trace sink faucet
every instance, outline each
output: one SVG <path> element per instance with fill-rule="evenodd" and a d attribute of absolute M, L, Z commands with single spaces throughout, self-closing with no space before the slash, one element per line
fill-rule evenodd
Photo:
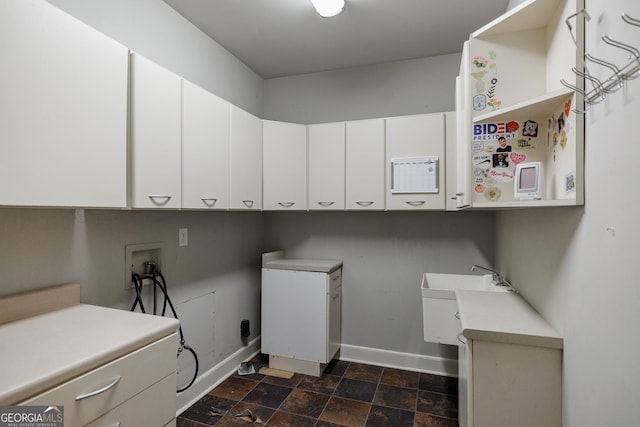
<path fill-rule="evenodd" d="M 485 270 L 486 271 L 492 273 L 492 284 L 496 286 L 508 286 L 512 288 L 511 284 L 499 273 L 496 271 L 489 268 L 474 264 L 471 268 L 471 271 L 475 271 L 477 269 Z"/>

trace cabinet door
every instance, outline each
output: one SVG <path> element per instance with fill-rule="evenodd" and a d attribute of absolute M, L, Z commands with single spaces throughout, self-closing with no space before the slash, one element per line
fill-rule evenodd
<path fill-rule="evenodd" d="M 328 277 L 327 273 L 290 270 L 266 269 L 262 268 L 262 351 L 267 354 L 323 363 L 327 363 L 328 339 L 328 330 L 327 303 L 329 298 L 328 285 Z"/>
<path fill-rule="evenodd" d="M 430 114 L 424 115 L 398 117 L 386 120 L 386 160 L 387 164 L 386 193 L 386 207 L 390 210 L 427 210 L 432 209 L 443 210 L 445 206 L 444 192 L 445 150 L 445 126 L 443 114 Z M 435 192 L 424 192 L 420 190 L 413 192 L 403 192 L 392 191 L 393 170 L 391 164 L 394 159 L 423 157 L 426 156 L 436 156 L 438 161 L 436 180 L 437 188 Z M 407 180 L 422 179 L 422 177 L 413 175 L 416 171 L 411 167 L 403 179 Z"/>
<path fill-rule="evenodd" d="M 231 110 L 230 174 L 230 208 L 237 210 L 262 210 L 262 120 L 255 116 L 237 107 L 232 105 Z"/>
<path fill-rule="evenodd" d="M 224 100 L 187 81 L 183 80 L 182 107 L 182 207 L 189 209 L 227 209 L 229 205 L 229 160 L 230 116 L 230 104 Z"/>
<path fill-rule="evenodd" d="M 346 122 L 346 209 L 355 210 L 369 209 L 374 210 L 384 210 L 384 193 L 385 179 L 384 170 L 385 158 L 384 119 L 375 119 Z"/>
<path fill-rule="evenodd" d="M 180 208 L 181 204 L 181 78 L 136 53 L 131 55 L 131 138 L 132 142 L 131 153 L 131 207 L 136 208 Z"/>
<path fill-rule="evenodd" d="M 1 1 L 0 6 L 0 205 L 31 206 L 126 207 L 127 106 L 128 52 L 126 48 L 46 2 Z"/>
<path fill-rule="evenodd" d="M 263 180 L 264 198 L 263 205 L 264 210 L 307 210 L 307 127 L 304 125 L 271 121 L 263 121 Z"/>
<path fill-rule="evenodd" d="M 309 210 L 317 210 L 344 209 L 345 204 L 345 122 L 309 125 Z"/>

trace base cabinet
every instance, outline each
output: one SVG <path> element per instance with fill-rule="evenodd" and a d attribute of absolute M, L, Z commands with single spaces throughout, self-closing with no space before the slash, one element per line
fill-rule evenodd
<path fill-rule="evenodd" d="M 560 427 L 562 423 L 562 367 L 562 350 L 552 348 L 484 341 L 469 339 L 459 347 L 459 418 L 461 427 L 540 427 Z"/>
<path fill-rule="evenodd" d="M 262 268 L 262 352 L 270 355 L 270 366 L 302 373 L 319 376 L 327 363 L 329 363 L 340 347 L 341 307 L 341 268 L 331 273 Z"/>

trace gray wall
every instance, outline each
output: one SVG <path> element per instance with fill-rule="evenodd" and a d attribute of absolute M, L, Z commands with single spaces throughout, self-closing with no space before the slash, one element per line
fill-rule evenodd
<path fill-rule="evenodd" d="M 635 162 L 640 156 L 640 143 L 636 125 L 640 112 L 640 80 L 630 80 L 622 89 L 591 109 L 586 116 L 585 206 L 576 208 L 511 211 L 501 213 L 498 218 L 497 260 L 500 267 L 528 301 L 564 336 L 563 395 L 563 425 L 570 427 L 637 425 L 640 412 L 637 400 L 640 387 L 640 342 L 636 328 L 640 323 L 640 289 L 638 277 L 638 255 L 640 204 L 637 199 L 637 183 L 640 179 L 640 172 Z M 589 0 L 587 9 L 592 18 L 586 25 L 586 52 L 622 66 L 630 61 L 627 54 L 603 43 L 599 37 L 604 34 L 640 48 L 640 29 L 623 23 L 619 16 L 624 12 L 640 19 L 640 3 L 630 0 Z M 591 65 L 590 71 L 604 81 L 610 74 L 607 69 Z"/>
<path fill-rule="evenodd" d="M 218 44 L 195 27 L 161 0 L 46 0 L 76 17 L 124 45 L 190 81 L 204 88 L 254 115 L 262 117 L 262 89 L 263 79 Z"/>
<path fill-rule="evenodd" d="M 458 73 L 460 61 L 460 53 L 434 57 L 385 63 L 375 65 L 264 80 L 264 118 L 299 123 L 319 123 L 447 111 L 454 110 L 455 90 L 455 77 Z"/>
<path fill-rule="evenodd" d="M 343 259 L 343 309 L 342 342 L 354 346 L 457 359 L 457 349 L 424 342 L 423 336 L 420 282 L 424 272 L 468 274 L 473 263 L 492 265 L 494 249 L 494 215 L 488 212 L 458 213 L 424 212 L 309 212 L 305 213 L 265 213 L 266 245 L 268 250 L 285 249 L 288 257 L 331 259 Z"/>

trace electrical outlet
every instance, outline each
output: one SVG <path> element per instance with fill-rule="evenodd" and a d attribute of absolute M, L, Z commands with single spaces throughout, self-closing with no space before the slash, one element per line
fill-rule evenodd
<path fill-rule="evenodd" d="M 188 246 L 188 229 L 186 228 L 183 228 L 179 229 L 179 246 L 184 247 L 184 246 Z"/>

